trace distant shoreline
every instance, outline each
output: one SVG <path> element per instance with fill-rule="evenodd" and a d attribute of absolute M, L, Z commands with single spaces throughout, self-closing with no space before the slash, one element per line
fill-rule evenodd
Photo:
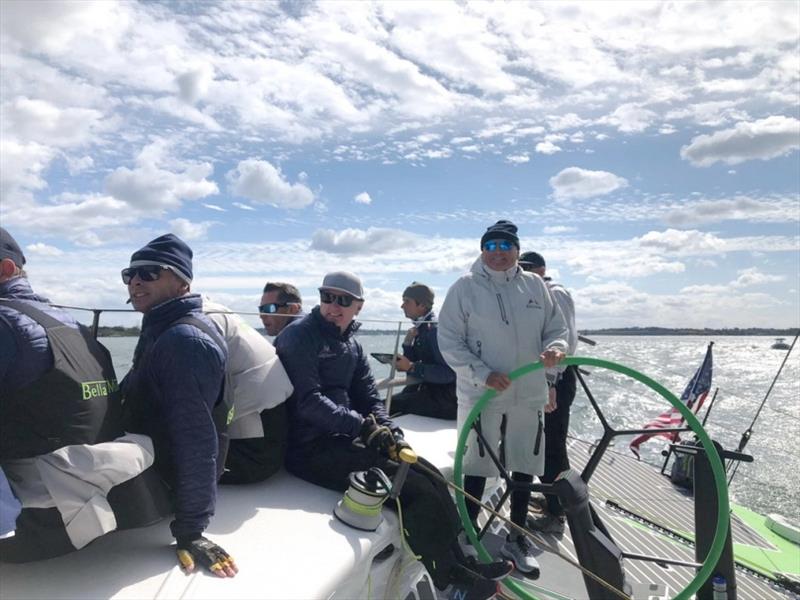
<path fill-rule="evenodd" d="M 623 328 L 610 328 L 579 331 L 581 335 L 590 336 L 612 335 L 617 336 L 758 336 L 791 337 L 798 333 L 798 329 L 758 328 L 733 328 L 711 329 L 644 327 L 625 327 Z M 99 326 L 98 337 L 137 337 L 141 334 L 139 327 L 105 326 Z M 395 335 L 398 330 L 367 329 L 361 328 L 357 334 L 361 336 Z M 259 333 L 265 334 L 264 329 L 258 329 Z"/>

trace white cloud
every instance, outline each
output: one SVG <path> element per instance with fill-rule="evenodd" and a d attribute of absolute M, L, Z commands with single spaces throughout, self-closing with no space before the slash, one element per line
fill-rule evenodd
<path fill-rule="evenodd" d="M 719 131 L 709 135 L 701 135 L 693 138 L 690 144 L 681 148 L 681 157 L 697 167 L 708 167 L 719 161 L 732 166 L 753 159 L 767 160 L 786 155 L 800 147 L 800 123 L 798 119 L 781 116 L 771 116 L 754 122 L 741 122 L 731 129 Z"/>
<path fill-rule="evenodd" d="M 740 196 L 715 200 L 702 199 L 686 204 L 680 208 L 669 210 L 665 217 L 665 221 L 672 225 L 686 225 L 733 220 L 755 222 L 767 222 L 780 223 L 789 220 L 800 221 L 800 206 L 795 195 L 787 195 L 761 198 L 754 198 L 747 196 Z"/>
<path fill-rule="evenodd" d="M 169 221 L 171 231 L 184 240 L 192 240 L 203 239 L 207 236 L 209 229 L 217 223 L 213 221 L 192 222 L 184 218 L 177 218 Z"/>
<path fill-rule="evenodd" d="M 608 124 L 617 127 L 621 132 L 628 133 L 634 133 L 643 131 L 649 127 L 658 116 L 655 112 L 634 104 L 628 103 L 619 106 L 610 114 L 600 120 L 601 123 Z"/>
<path fill-rule="evenodd" d="M 563 226 L 560 225 L 556 226 L 545 226 L 542 231 L 546 235 L 555 235 L 559 234 L 576 232 L 578 228 L 571 226 Z"/>
<path fill-rule="evenodd" d="M 368 193 L 365 191 L 358 194 L 354 197 L 354 201 L 359 204 L 368 205 L 372 203 L 372 199 Z"/>
<path fill-rule="evenodd" d="M 568 167 L 549 179 L 549 183 L 553 190 L 556 199 L 588 198 L 608 194 L 625 187 L 629 184 L 626 179 L 605 171 L 595 171 L 587 170 L 577 167 Z"/>
<path fill-rule="evenodd" d="M 67 163 L 69 173 L 73 176 L 83 172 L 93 167 L 94 165 L 94 161 L 91 156 L 73 157 L 69 155 L 65 155 L 64 157 Z"/>
<path fill-rule="evenodd" d="M 695 230 L 682 230 L 668 229 L 662 232 L 652 231 L 640 237 L 635 239 L 642 247 L 655 249 L 666 252 L 682 255 L 688 255 L 708 253 L 716 253 L 725 251 L 725 241 L 712 234 Z"/>
<path fill-rule="evenodd" d="M 56 247 L 39 242 L 27 245 L 25 248 L 26 254 L 30 255 L 54 257 L 64 255 L 63 251 Z"/>
<path fill-rule="evenodd" d="M 383 253 L 410 247 L 411 243 L 416 239 L 416 235 L 402 230 L 383 228 L 369 228 L 365 230 L 350 228 L 338 231 L 330 229 L 317 229 L 312 236 L 311 248 L 333 254 L 357 254 L 367 255 Z"/>
<path fill-rule="evenodd" d="M 219 189 L 214 181 L 207 179 L 213 172 L 213 166 L 209 163 L 203 163 L 170 161 L 165 155 L 169 144 L 164 140 L 159 139 L 144 147 L 136 158 L 137 168 L 119 167 L 107 176 L 104 183 L 107 193 L 137 209 L 159 211 L 179 208 L 183 200 L 194 200 L 218 193 Z M 163 162 L 174 162 L 175 172 L 161 167 Z"/>
<path fill-rule="evenodd" d="M 551 155 L 561 151 L 561 148 L 549 141 L 540 142 L 535 145 L 535 151 L 542 154 Z"/>
<path fill-rule="evenodd" d="M 520 154 L 516 155 L 510 155 L 506 157 L 506 161 L 513 164 L 522 164 L 526 163 L 530 161 L 530 157 L 526 154 Z"/>
<path fill-rule="evenodd" d="M 180 98 L 185 102 L 193 104 L 207 95 L 210 84 L 214 77 L 214 73 L 213 66 L 206 63 L 198 66 L 177 76 L 175 81 L 179 91 Z"/>
<path fill-rule="evenodd" d="M 731 285 L 738 288 L 757 286 L 768 283 L 774 283 L 786 280 L 784 275 L 773 275 L 762 273 L 756 266 L 738 271 L 738 275 L 737 279 L 731 282 Z"/>
<path fill-rule="evenodd" d="M 35 143 L 22 143 L 3 137 L 0 141 L 0 192 L 3 197 L 3 202 L 0 202 L 0 206 L 11 204 L 17 192 L 24 192 L 46 188 L 48 184 L 43 177 L 44 172 L 55 155 L 54 149 Z"/>
<path fill-rule="evenodd" d="M 233 202 L 232 205 L 242 210 L 250 211 L 254 211 L 257 209 L 256 208 L 246 204 L 238 202 Z"/>
<path fill-rule="evenodd" d="M 213 204 L 205 203 L 201 203 L 202 205 L 203 206 L 209 209 L 220 212 L 227 212 L 226 209 L 220 206 Z"/>
<path fill-rule="evenodd" d="M 10 135 L 24 141 L 42 143 L 50 146 L 67 147 L 81 145 L 91 140 L 98 131 L 108 128 L 111 124 L 103 122 L 103 114 L 100 110 L 85 108 L 60 108 L 48 101 L 20 96 L 2 106 L 2 125 L 4 135 Z"/>
<path fill-rule="evenodd" d="M 231 185 L 231 191 L 238 196 L 243 197 L 258 203 L 271 205 L 278 208 L 295 209 L 302 209 L 314 202 L 314 194 L 306 185 L 299 183 L 289 183 L 285 178 L 280 169 L 275 167 L 267 161 L 252 159 L 248 159 L 240 162 L 236 168 L 228 172 L 227 178 Z"/>

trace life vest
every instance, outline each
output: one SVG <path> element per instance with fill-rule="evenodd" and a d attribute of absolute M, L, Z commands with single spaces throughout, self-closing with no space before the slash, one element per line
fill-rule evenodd
<path fill-rule="evenodd" d="M 68 445 L 81 444 L 94 444 L 112 440 L 123 433 L 121 423 L 121 395 L 108 350 L 94 338 L 85 326 L 71 327 L 29 304 L 20 301 L 3 299 L 4 304 L 30 317 L 45 329 L 53 356 L 53 367 L 39 379 L 20 389 L 1 392 L 0 413 L 0 460 L 27 458 L 48 453 Z"/>
<path fill-rule="evenodd" d="M 124 396 L 123 419 L 125 430 L 149 435 L 153 440 L 156 456 L 156 468 L 169 485 L 175 479 L 171 462 L 171 444 L 166 425 L 158 417 L 159 412 L 154 399 L 159 395 L 153 388 L 153 384 L 145 375 L 152 353 L 154 343 L 148 346 L 141 354 L 134 356 L 133 365 L 129 374 Z M 229 442 L 227 431 L 228 425 L 233 420 L 233 387 L 226 371 L 224 383 L 212 412 L 212 418 L 216 428 L 218 441 L 217 470 L 217 480 L 222 475 Z M 167 329 L 182 324 L 187 324 L 195 327 L 207 335 L 221 348 L 226 348 L 224 339 L 213 327 L 190 315 L 177 319 L 169 325 Z"/>

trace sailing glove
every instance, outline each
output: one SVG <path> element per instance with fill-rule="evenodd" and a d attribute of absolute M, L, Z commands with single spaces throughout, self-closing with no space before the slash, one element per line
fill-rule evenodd
<path fill-rule="evenodd" d="M 364 420 L 361 426 L 359 437 L 365 446 L 388 456 L 390 449 L 396 445 L 396 441 L 393 433 L 387 426 L 378 424 L 375 419 L 374 415 L 370 414 Z"/>
<path fill-rule="evenodd" d="M 181 568 L 188 573 L 194 571 L 196 564 L 208 569 L 215 575 L 223 577 L 233 576 L 237 570 L 234 560 L 225 550 L 205 537 L 201 536 L 195 539 L 188 539 L 180 536 L 177 540 L 177 555 Z"/>

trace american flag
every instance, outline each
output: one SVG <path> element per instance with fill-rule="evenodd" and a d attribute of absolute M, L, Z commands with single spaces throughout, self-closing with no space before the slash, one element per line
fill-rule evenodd
<path fill-rule="evenodd" d="M 680 401 L 696 414 L 700 409 L 710 390 L 712 378 L 712 353 L 713 341 L 708 347 L 704 360 L 686 387 L 681 397 Z M 684 420 L 677 408 L 672 407 L 646 425 L 644 429 L 660 430 L 680 427 Z M 661 432 L 641 434 L 630 443 L 630 450 L 638 457 L 640 445 L 651 437 L 658 436 L 670 439 L 674 442 L 679 440 L 679 433 Z"/>

